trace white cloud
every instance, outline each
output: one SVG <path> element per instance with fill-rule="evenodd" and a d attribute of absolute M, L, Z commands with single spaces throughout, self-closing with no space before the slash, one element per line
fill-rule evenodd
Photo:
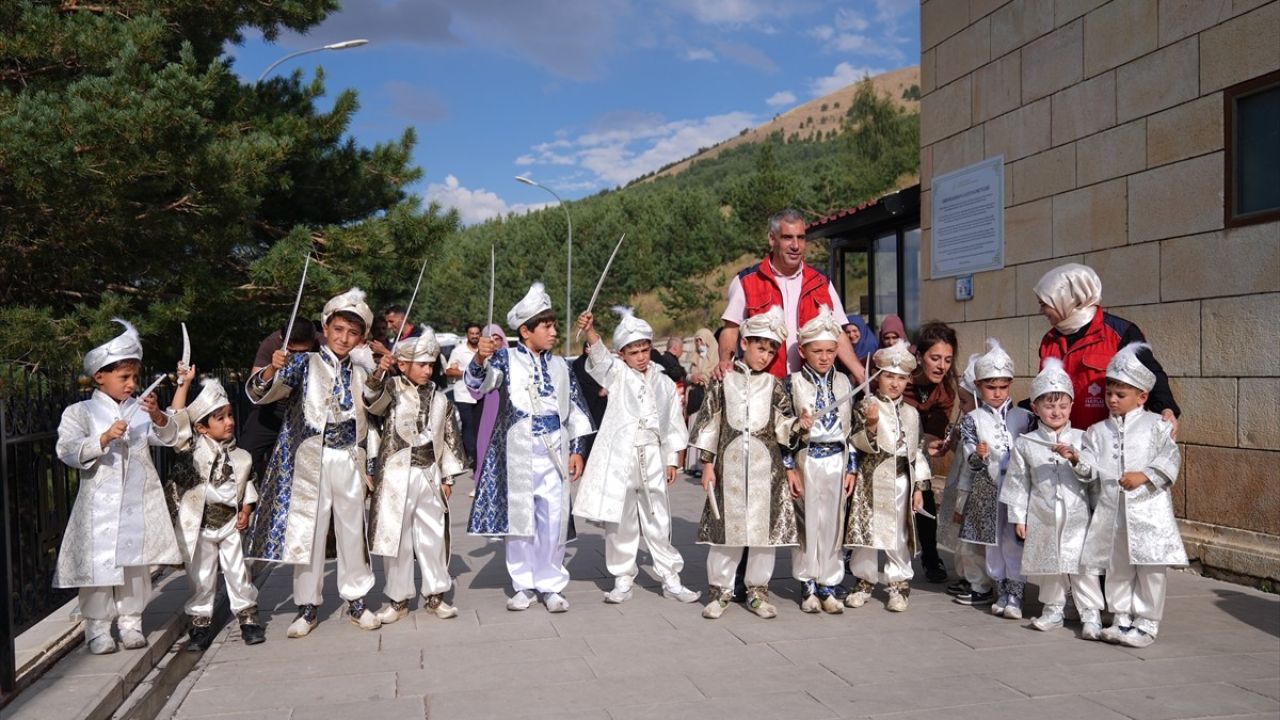
<path fill-rule="evenodd" d="M 708 49 L 702 48 L 691 48 L 686 51 L 685 56 L 685 60 L 690 61 L 708 61 L 712 62 L 716 61 L 716 56 L 714 52 Z"/>
<path fill-rule="evenodd" d="M 810 32 L 811 35 L 820 41 L 825 42 L 831 40 L 835 33 L 835 29 L 831 26 L 827 25 L 821 25 L 813 28 Z"/>
<path fill-rule="evenodd" d="M 869 22 L 862 17 L 847 8 L 841 8 L 837 10 L 834 21 L 836 29 L 843 31 L 865 31 L 869 26 Z"/>
<path fill-rule="evenodd" d="M 700 22 L 713 24 L 734 23 L 745 23 L 750 22 L 769 12 L 768 4 L 751 0 L 687 0 L 681 4 Z"/>
<path fill-rule="evenodd" d="M 425 196 L 428 201 L 438 203 L 444 207 L 457 209 L 463 225 L 469 225 L 513 213 L 521 214 L 546 207 L 555 203 L 525 203 L 509 204 L 495 193 L 481 188 L 472 190 L 461 185 L 457 177 L 449 174 L 443 183 L 430 183 L 426 189 Z"/>
<path fill-rule="evenodd" d="M 835 68 L 831 75 L 813 80 L 810 84 L 810 90 L 813 96 L 818 97 L 830 94 L 850 85 L 860 81 L 867 76 L 874 76 L 883 73 L 885 69 L 872 68 L 865 66 L 856 68 L 847 62 L 841 62 Z"/>
<path fill-rule="evenodd" d="M 790 105 L 795 103 L 797 99 L 794 93 L 785 90 L 776 93 L 766 99 L 765 103 L 771 107 L 780 107 Z"/>

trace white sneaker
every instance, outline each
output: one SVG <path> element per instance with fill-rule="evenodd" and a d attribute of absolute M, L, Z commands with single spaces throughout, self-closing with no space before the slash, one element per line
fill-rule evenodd
<path fill-rule="evenodd" d="M 614 587 L 604 595 L 604 602 L 611 604 L 620 604 L 631 599 L 634 580 L 629 576 L 620 576 L 615 579 Z"/>
<path fill-rule="evenodd" d="M 1011 599 L 1004 609 L 1003 617 L 1007 619 L 1013 619 L 1018 620 L 1023 619 L 1023 612 L 1020 604 L 1018 601 Z"/>
<path fill-rule="evenodd" d="M 409 603 L 407 599 L 403 601 L 392 601 L 382 607 L 376 614 L 376 618 L 383 624 L 391 624 L 409 615 Z"/>
<path fill-rule="evenodd" d="M 301 605 L 299 609 L 298 615 L 288 628 L 287 635 L 290 638 L 299 638 L 304 637 L 310 633 L 318 623 L 318 618 L 317 607 L 314 605 Z"/>
<path fill-rule="evenodd" d="M 116 642 L 109 633 L 97 635 L 88 639 L 88 649 L 91 654 L 98 655 L 112 654 L 120 650 Z"/>
<path fill-rule="evenodd" d="M 723 615 L 729 604 L 729 600 L 721 597 L 713 597 L 711 601 L 705 605 L 701 615 L 707 619 L 717 619 Z"/>
<path fill-rule="evenodd" d="M 1102 636 L 1102 628 L 1099 622 L 1085 622 L 1082 629 L 1081 638 L 1085 640 L 1094 641 L 1100 640 Z"/>
<path fill-rule="evenodd" d="M 1156 637 L 1135 627 L 1131 627 L 1128 632 L 1124 633 L 1119 640 L 1120 644 L 1128 647 L 1137 648 L 1144 648 L 1149 646 L 1155 642 Z"/>
<path fill-rule="evenodd" d="M 767 600 L 767 591 L 761 589 L 759 590 L 748 590 L 747 606 L 753 613 L 762 618 L 769 619 L 776 617 L 777 613 L 776 607 Z"/>
<path fill-rule="evenodd" d="M 1042 615 L 1032 620 L 1031 624 L 1035 629 L 1046 632 L 1062 628 L 1064 625 L 1064 613 L 1062 609 L 1046 606 Z"/>
<path fill-rule="evenodd" d="M 844 611 L 842 601 L 833 594 L 830 594 L 821 600 L 821 607 L 823 611 L 829 614 L 840 614 Z"/>
<path fill-rule="evenodd" d="M 990 611 L 993 615 L 1002 616 L 1010 601 L 1009 596 L 1004 593 L 1000 593 L 996 601 L 992 604 Z"/>
<path fill-rule="evenodd" d="M 1131 627 L 1122 627 L 1114 623 L 1101 631 L 1100 638 L 1104 641 L 1111 643 L 1119 643 L 1124 634 L 1130 631 Z"/>
<path fill-rule="evenodd" d="M 886 609 L 892 612 L 902 612 L 907 609 L 909 602 L 908 597 L 896 590 L 892 589 L 889 592 L 889 597 L 886 605 Z"/>
<path fill-rule="evenodd" d="M 437 594 L 426 597 L 425 604 L 425 609 L 440 619 L 450 619 L 458 616 L 458 611 L 456 607 L 451 605 L 445 601 L 442 594 Z"/>
<path fill-rule="evenodd" d="M 851 608 L 860 608 L 868 602 L 871 597 L 871 588 L 859 589 L 847 595 L 844 601 L 845 606 Z"/>
<path fill-rule="evenodd" d="M 522 590 L 516 592 L 507 602 L 506 606 L 509 611 L 524 611 L 531 607 L 536 598 L 536 593 L 532 590 Z"/>
<path fill-rule="evenodd" d="M 663 597 L 675 600 L 682 603 L 692 603 L 697 601 L 700 597 L 700 593 L 684 586 L 678 580 L 671 584 L 664 583 L 663 590 Z"/>
<path fill-rule="evenodd" d="M 375 630 L 381 628 L 381 622 L 377 614 L 367 608 L 364 602 L 363 598 L 348 602 L 348 616 L 352 623 L 363 630 Z"/>
<path fill-rule="evenodd" d="M 120 628 L 120 634 L 121 644 L 124 649 L 138 649 L 145 648 L 148 644 L 147 638 L 140 630 L 132 628 Z"/>
<path fill-rule="evenodd" d="M 566 598 L 561 594 L 557 592 L 549 592 L 544 594 L 543 599 L 544 604 L 548 612 L 553 613 L 562 613 L 567 612 L 569 608 L 569 604 Z"/>
<path fill-rule="evenodd" d="M 803 612 L 812 614 L 821 612 L 822 608 L 822 601 L 815 595 L 807 595 L 801 603 L 800 608 Z"/>

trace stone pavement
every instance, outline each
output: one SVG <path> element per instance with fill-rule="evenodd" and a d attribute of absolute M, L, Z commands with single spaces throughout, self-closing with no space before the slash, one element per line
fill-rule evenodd
<path fill-rule="evenodd" d="M 246 648 L 233 627 L 226 630 L 190 679 L 176 717 L 233 719 L 554 718 L 561 720 L 653 718 L 918 718 L 1152 719 L 1280 716 L 1280 597 L 1186 573 L 1173 573 L 1160 642 L 1142 651 L 1077 640 L 1078 624 L 1049 634 L 952 603 L 940 586 L 917 581 L 907 613 L 887 613 L 880 592 L 873 603 L 839 616 L 809 616 L 799 611 L 788 551 L 781 551 L 773 588 L 781 615 L 766 622 L 733 605 L 719 621 L 702 620 L 699 607 L 662 599 L 645 566 L 634 598 L 623 606 L 604 605 L 600 596 L 613 583 L 605 574 L 601 530 L 579 523 L 580 538 L 570 548 L 570 612 L 551 616 L 540 605 L 520 614 L 504 610 L 507 588 L 500 541 L 465 536 L 465 484 L 453 503 L 455 598 L 461 616 L 445 622 L 420 612 L 376 632 L 361 632 L 342 618 L 331 575 L 321 623 L 309 638 L 291 641 L 284 636 L 293 615 L 289 572 L 274 572 L 263 587 L 262 606 L 269 623 L 267 644 Z M 688 564 L 683 578 L 690 587 L 705 588 L 705 549 L 693 543 L 702 496 L 700 486 L 683 476 L 672 489 L 676 538 Z"/>

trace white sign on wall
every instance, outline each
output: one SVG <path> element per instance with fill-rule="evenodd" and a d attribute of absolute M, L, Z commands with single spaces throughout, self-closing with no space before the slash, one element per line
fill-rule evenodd
<path fill-rule="evenodd" d="M 932 179 L 931 278 L 935 279 L 1004 268 L 1003 201 L 1003 156 L 998 156 Z"/>

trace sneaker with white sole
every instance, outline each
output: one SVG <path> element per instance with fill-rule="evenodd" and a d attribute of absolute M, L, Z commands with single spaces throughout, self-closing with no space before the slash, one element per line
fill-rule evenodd
<path fill-rule="evenodd" d="M 1123 626 L 1114 623 L 1101 631 L 1100 637 L 1103 641 L 1111 643 L 1119 643 L 1122 637 L 1132 629 L 1130 626 Z"/>
<path fill-rule="evenodd" d="M 822 603 L 815 593 L 815 595 L 806 595 L 799 606 L 802 612 L 813 614 L 820 613 L 822 608 Z"/>
<path fill-rule="evenodd" d="M 298 615 L 288 628 L 287 635 L 290 638 L 299 638 L 304 637 L 310 633 L 318 623 L 318 613 L 316 605 L 305 604 L 299 606 Z"/>
<path fill-rule="evenodd" d="M 451 619 L 458 615 L 458 609 L 445 601 L 442 594 L 433 594 L 425 598 L 425 607 L 426 611 L 441 619 Z"/>
<path fill-rule="evenodd" d="M 112 654 L 120 649 L 111 634 L 111 621 L 104 621 L 86 620 L 84 631 L 89 653 L 96 655 Z"/>
<path fill-rule="evenodd" d="M 945 590 L 946 594 L 953 596 L 953 597 L 968 593 L 971 589 L 970 583 L 966 579 L 961 579 L 956 582 L 946 586 Z"/>
<path fill-rule="evenodd" d="M 704 606 L 702 613 L 702 617 L 708 619 L 717 619 L 723 615 L 733 598 L 733 594 L 732 590 L 713 585 L 709 587 L 708 592 L 711 600 Z"/>
<path fill-rule="evenodd" d="M 860 580 L 855 586 L 853 592 L 851 592 L 844 598 L 844 605 L 849 608 L 860 608 L 870 600 L 874 586 L 869 582 Z"/>
<path fill-rule="evenodd" d="M 821 596 L 821 609 L 828 614 L 842 614 L 844 607 L 842 600 L 833 593 L 829 592 L 825 596 Z"/>
<path fill-rule="evenodd" d="M 990 611 L 993 615 L 1002 616 L 1006 607 L 1007 607 L 1009 600 L 1008 594 L 1001 591 L 991 605 Z"/>
<path fill-rule="evenodd" d="M 557 592 L 548 592 L 543 594 L 543 602 L 548 612 L 553 613 L 562 613 L 567 612 L 569 608 L 569 604 L 566 598 L 561 594 Z"/>
<path fill-rule="evenodd" d="M 893 612 L 902 612 L 907 609 L 909 602 L 909 588 L 905 587 L 906 583 L 898 584 L 895 583 L 889 587 L 889 596 L 885 606 L 887 610 Z"/>
<path fill-rule="evenodd" d="M 529 609 L 535 601 L 537 596 L 533 590 L 519 590 L 507 601 L 506 608 L 510 611 L 523 611 Z"/>
<path fill-rule="evenodd" d="M 1156 637 L 1136 627 L 1132 627 L 1121 636 L 1118 643 L 1127 647 L 1138 648 L 1144 648 L 1150 646 L 1156 641 Z"/>
<path fill-rule="evenodd" d="M 1023 611 L 1020 602 L 1015 598 L 1011 598 L 1004 610 L 1003 615 L 1004 618 L 1009 619 L 1019 620 L 1023 619 Z"/>
<path fill-rule="evenodd" d="M 369 610 L 363 598 L 359 598 L 348 602 L 347 612 L 351 622 L 358 627 L 364 630 L 375 630 L 381 627 L 381 622 L 377 615 L 371 610 Z"/>
<path fill-rule="evenodd" d="M 672 599 L 682 603 L 692 603 L 697 601 L 700 597 L 700 593 L 684 586 L 678 580 L 673 584 L 664 583 L 662 593 L 665 598 Z"/>
<path fill-rule="evenodd" d="M 120 628 L 120 638 L 123 649 L 131 650 L 145 648 L 148 644 L 147 638 L 140 630 L 131 628 Z"/>
<path fill-rule="evenodd" d="M 1052 606 L 1046 605 L 1041 615 L 1031 621 L 1031 626 L 1040 631 L 1047 632 L 1064 627 L 1064 614 L 1062 606 Z"/>
<path fill-rule="evenodd" d="M 1081 638 L 1085 640 L 1093 641 L 1097 641 L 1101 640 L 1102 634 L 1102 628 L 1100 623 L 1096 622 L 1085 622 L 1082 627 Z"/>
<path fill-rule="evenodd" d="M 615 579 L 614 587 L 604 595 L 604 602 L 611 604 L 620 604 L 632 598 L 634 580 L 629 576 L 620 576 Z"/>
<path fill-rule="evenodd" d="M 952 598 L 954 603 L 971 606 L 990 605 L 995 601 L 995 593 L 991 590 L 984 592 L 979 592 L 972 590 Z"/>
<path fill-rule="evenodd" d="M 768 595 L 767 588 L 761 587 L 753 587 L 748 589 L 748 594 L 747 605 L 751 612 L 764 619 L 771 619 L 777 616 L 777 612 L 776 607 L 768 601 Z"/>
<path fill-rule="evenodd" d="M 391 601 L 380 609 L 376 614 L 377 619 L 383 624 L 391 624 L 409 615 L 409 602 L 407 599 L 400 601 Z"/>

